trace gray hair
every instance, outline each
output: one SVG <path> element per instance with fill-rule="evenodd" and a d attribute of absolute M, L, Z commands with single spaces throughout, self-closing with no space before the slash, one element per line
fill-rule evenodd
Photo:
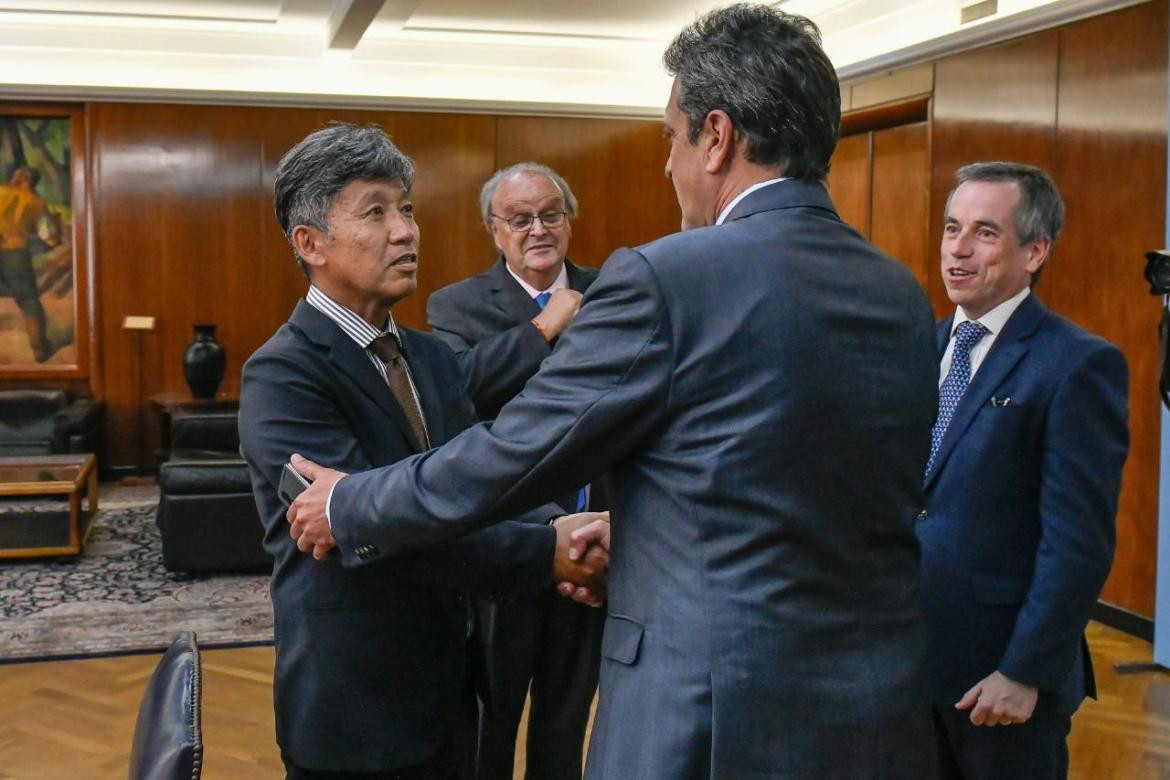
<path fill-rule="evenodd" d="M 786 176 L 817 181 L 826 177 L 839 134 L 840 118 L 840 90 L 835 70 L 822 49 L 819 30 L 811 20 L 764 5 L 740 3 L 704 15 L 680 32 L 663 54 L 666 70 L 679 81 L 678 108 L 687 116 L 689 142 L 695 144 L 707 115 L 716 109 L 728 113 L 737 134 L 746 141 L 745 155 L 750 162 L 781 169 Z"/>
<path fill-rule="evenodd" d="M 568 216 L 576 218 L 578 211 L 578 202 L 567 182 L 558 173 L 548 166 L 534 162 L 521 162 L 496 171 L 481 188 L 479 199 L 481 215 L 486 228 L 491 228 L 491 204 L 499 185 L 504 179 L 517 174 L 526 173 L 544 176 L 561 191 L 565 204 L 565 209 Z"/>
<path fill-rule="evenodd" d="M 948 212 L 952 196 L 960 185 L 969 182 L 1003 182 L 1014 183 L 1018 186 L 1020 197 L 1015 209 L 1013 223 L 1021 246 L 1042 239 L 1048 240 L 1050 247 L 1055 244 L 1064 223 L 1065 207 L 1056 185 L 1045 171 L 1037 167 L 1020 163 L 996 161 L 974 163 L 960 167 L 956 173 L 956 185 L 948 195 L 946 206 Z"/>
<path fill-rule="evenodd" d="M 331 122 L 325 127 L 310 134 L 286 153 L 276 167 L 273 189 L 275 214 L 282 230 L 291 244 L 293 230 L 299 225 L 308 225 L 328 233 L 328 216 L 341 191 L 353 181 L 397 181 L 409 192 L 413 184 L 414 168 L 412 161 L 397 148 L 381 128 L 372 124 L 364 127 L 344 122 Z M 297 263 L 307 275 L 306 266 L 298 254 Z"/>

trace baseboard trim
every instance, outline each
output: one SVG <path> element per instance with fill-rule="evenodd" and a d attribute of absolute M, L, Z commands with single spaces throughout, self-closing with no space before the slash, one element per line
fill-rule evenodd
<path fill-rule="evenodd" d="M 1152 642 L 1154 635 L 1154 623 L 1152 619 L 1118 606 L 1102 601 L 1098 601 L 1090 613 L 1090 618 L 1111 627 L 1146 641 Z"/>

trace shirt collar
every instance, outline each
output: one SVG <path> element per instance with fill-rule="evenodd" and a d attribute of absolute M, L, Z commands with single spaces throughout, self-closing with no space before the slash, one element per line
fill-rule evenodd
<path fill-rule="evenodd" d="M 527 282 L 512 270 L 505 259 L 504 264 L 506 269 L 509 273 L 531 298 L 535 299 L 540 294 L 544 292 L 551 292 L 568 287 L 567 270 L 566 264 L 562 263 L 561 269 L 558 275 L 552 284 L 545 290 L 538 290 Z"/>
<path fill-rule="evenodd" d="M 985 327 L 993 337 L 1000 333 L 1013 313 L 1030 293 L 1030 288 L 1026 287 L 1014 296 L 1004 301 L 976 320 Z M 950 334 L 952 338 L 958 326 L 963 322 L 970 321 L 960 305 L 956 309 L 952 324 Z"/>
<path fill-rule="evenodd" d="M 378 337 L 388 333 L 394 335 L 396 341 L 400 339 L 392 314 L 388 314 L 386 326 L 383 330 L 379 330 L 348 308 L 337 302 L 311 284 L 305 300 L 328 317 L 344 332 L 364 350 Z"/>
<path fill-rule="evenodd" d="M 791 177 L 778 177 L 753 184 L 738 195 L 723 209 L 715 223 L 717 225 L 721 225 L 725 220 L 735 206 L 747 196 L 757 190 L 786 180 Z"/>

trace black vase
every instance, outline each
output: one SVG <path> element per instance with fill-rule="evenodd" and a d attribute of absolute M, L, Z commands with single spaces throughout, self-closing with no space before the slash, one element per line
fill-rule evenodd
<path fill-rule="evenodd" d="M 184 375 L 193 397 L 203 399 L 215 397 L 219 385 L 223 377 L 225 366 L 225 350 L 214 338 L 215 324 L 198 324 L 194 326 L 196 339 L 185 349 L 183 363 Z"/>

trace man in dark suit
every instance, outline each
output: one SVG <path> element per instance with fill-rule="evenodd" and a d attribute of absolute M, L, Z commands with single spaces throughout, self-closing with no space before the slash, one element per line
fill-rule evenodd
<path fill-rule="evenodd" d="M 490 270 L 437 291 L 428 299 L 427 312 L 432 330 L 454 350 L 465 373 L 467 390 L 481 420 L 493 420 L 501 407 L 524 387 L 578 310 L 582 295 L 598 274 L 596 270 L 575 265 L 566 258 L 577 202 L 567 182 L 549 167 L 527 161 L 496 172 L 482 187 L 480 201 L 483 221 L 501 255 Z M 532 780 L 580 780 L 583 741 L 597 682 L 604 611 L 559 597 L 551 585 L 533 598 L 506 602 L 486 598 L 478 603 L 489 686 L 481 711 L 477 774 L 480 780 L 512 780 L 516 737 L 526 698 L 531 693 L 526 746 L 526 777 Z M 568 512 L 605 509 L 603 488 L 578 486 L 556 500 Z"/>
<path fill-rule="evenodd" d="M 300 468 L 317 481 L 290 509 L 289 520 L 302 550 L 336 544 L 345 560 L 366 544 L 397 552 L 462 532 L 611 469 L 612 558 L 599 699 L 585 773 L 591 778 L 922 778 L 934 771 L 914 530 L 937 395 L 933 316 L 920 287 L 904 266 L 882 255 L 837 216 L 823 184 L 839 127 L 839 85 L 812 22 L 765 5 L 740 4 L 707 14 L 683 30 L 664 57 L 675 79 L 663 122 L 671 145 L 666 170 L 678 195 L 685 231 L 610 256 L 553 353 L 492 424 L 473 427 L 439 449 L 383 469 L 347 476 L 300 461 Z"/>
<path fill-rule="evenodd" d="M 956 311 L 937 331 L 941 364 L 940 404 L 925 481 L 927 502 L 917 527 L 923 549 L 922 582 L 927 610 L 930 683 L 943 778 L 1045 779 L 1067 776 L 1070 717 L 1084 697 L 1096 693 L 1084 628 L 1111 566 L 1115 537 L 1114 522 L 1128 440 L 1126 416 L 1127 369 L 1124 357 L 1114 346 L 1047 310 L 1030 291 L 1062 228 L 1064 208 L 1054 183 L 1040 168 L 1010 163 L 979 163 L 961 168 L 947 206 L 941 250 L 941 274 Z"/>
<path fill-rule="evenodd" d="M 337 124 L 309 135 L 279 162 L 274 182 L 276 214 L 311 285 L 289 320 L 244 366 L 240 409 L 240 434 L 261 516 L 266 526 L 265 547 L 275 558 L 271 589 L 275 618 L 276 664 L 274 684 L 277 739 L 290 778 L 468 778 L 474 743 L 474 701 L 464 663 L 468 616 L 461 589 L 498 594 L 535 591 L 551 582 L 556 554 L 558 579 L 568 550 L 567 529 L 543 524 L 564 511 L 552 505 L 536 509 L 527 523 L 507 522 L 452 543 L 385 559 L 369 544 L 351 564 L 378 561 L 345 569 L 335 557 L 320 563 L 298 551 L 289 536 L 277 490 L 283 465 L 297 449 L 343 468 L 358 469 L 388 464 L 447 440 L 474 420 L 455 357 L 436 337 L 395 326 L 390 306 L 415 291 L 419 236 L 410 195 L 414 167 L 378 128 Z"/>

